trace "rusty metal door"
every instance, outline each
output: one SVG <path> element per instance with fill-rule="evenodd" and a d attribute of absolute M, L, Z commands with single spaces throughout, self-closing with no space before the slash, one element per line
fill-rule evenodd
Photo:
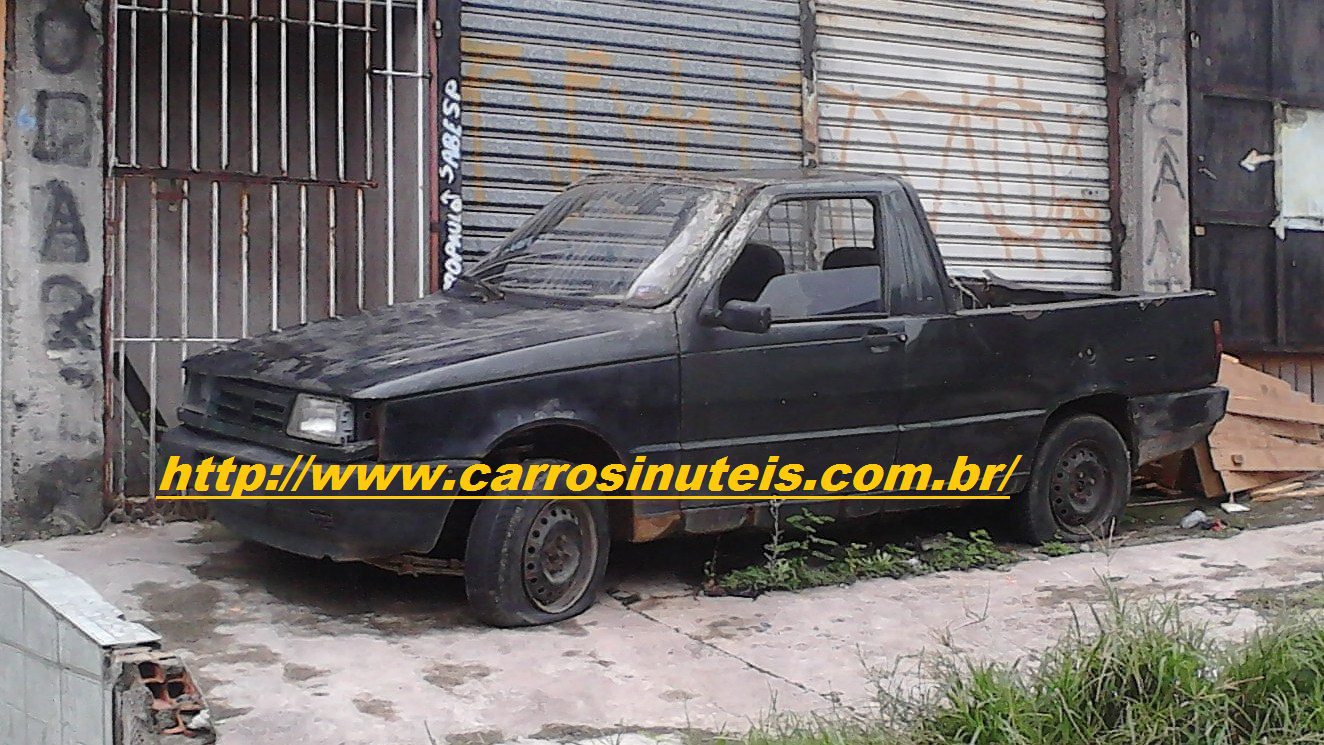
<path fill-rule="evenodd" d="M 435 286 L 432 250 L 434 94 L 432 83 L 433 4 L 418 0 L 128 0 L 111 4 L 108 33 L 107 137 L 111 167 L 107 322 L 107 444 L 115 496 L 142 497 L 154 492 L 156 441 L 162 429 L 173 424 L 182 389 L 181 360 L 210 346 L 255 334 L 418 297 Z"/>
<path fill-rule="evenodd" d="M 1293 146 L 1309 118 L 1324 115 L 1324 53 L 1319 42 L 1324 20 L 1324 3 L 1297 0 L 1215 2 L 1200 0 L 1191 3 L 1190 72 L 1191 126 L 1192 272 L 1196 286 L 1218 290 L 1225 342 L 1237 354 L 1324 353 L 1324 306 L 1318 299 L 1324 277 L 1324 218 L 1315 223 L 1291 212 L 1298 197 L 1310 197 L 1309 160 L 1293 153 L 1316 151 L 1320 145 Z M 1303 375 L 1311 375 L 1313 360 L 1302 359 Z"/>

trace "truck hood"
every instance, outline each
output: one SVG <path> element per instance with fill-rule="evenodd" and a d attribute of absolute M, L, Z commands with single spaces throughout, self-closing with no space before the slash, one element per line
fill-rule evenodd
<path fill-rule="evenodd" d="M 482 302 L 439 294 L 346 318 L 333 318 L 238 341 L 189 358 L 184 365 L 189 372 L 250 380 L 291 389 L 367 399 L 393 398 L 483 382 L 589 365 L 653 357 L 675 352 L 674 323 L 670 313 L 602 306 L 529 305 L 507 300 Z"/>

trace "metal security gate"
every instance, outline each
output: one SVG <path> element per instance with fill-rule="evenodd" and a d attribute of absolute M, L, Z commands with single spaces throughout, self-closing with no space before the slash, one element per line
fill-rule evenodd
<path fill-rule="evenodd" d="M 644 3 L 621 0 L 465 0 L 463 22 L 465 158 L 464 250 L 470 257 L 485 252 L 567 183 L 594 171 L 621 169 L 725 169 L 800 165 L 802 149 L 800 15 L 799 0 L 654 0 Z"/>
<path fill-rule="evenodd" d="M 435 286 L 430 225 L 434 217 L 432 155 L 435 127 L 432 64 L 432 4 L 421 0 L 137 0 L 113 3 L 109 20 L 107 137 L 111 167 L 111 266 L 108 275 L 108 447 L 116 496 L 140 497 L 154 492 L 156 442 L 162 428 L 174 424 L 182 389 L 181 360 L 212 345 L 259 333 L 421 296 Z"/>
<path fill-rule="evenodd" d="M 1109 126 L 1105 72 L 1105 0 L 817 0 L 820 159 L 823 165 L 892 171 L 910 179 L 921 192 L 952 272 L 980 277 L 987 271 L 1008 279 L 1082 287 L 1110 288 L 1115 283 L 1110 228 Z"/>

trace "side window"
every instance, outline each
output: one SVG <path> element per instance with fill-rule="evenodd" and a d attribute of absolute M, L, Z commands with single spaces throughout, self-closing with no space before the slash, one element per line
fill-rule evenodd
<path fill-rule="evenodd" d="M 774 321 L 883 312 L 881 259 L 876 244 L 876 210 L 873 202 L 864 198 L 832 198 L 828 199 L 794 199 L 776 203 L 765 213 L 718 289 L 720 305 L 734 299 L 760 303 L 771 307 Z"/>

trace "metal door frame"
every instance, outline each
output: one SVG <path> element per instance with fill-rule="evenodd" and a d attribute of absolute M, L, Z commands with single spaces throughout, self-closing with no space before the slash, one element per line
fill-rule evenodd
<path fill-rule="evenodd" d="M 297 188 L 300 194 L 300 323 L 310 320 L 307 287 L 308 191 L 314 187 L 327 188 L 329 203 L 337 189 L 353 189 L 357 195 L 357 285 L 356 310 L 365 308 L 365 189 L 385 186 L 386 248 L 397 243 L 396 197 L 401 173 L 412 168 L 416 179 L 407 185 L 413 192 L 417 271 L 411 289 L 396 287 L 396 250 L 385 249 L 386 304 L 431 292 L 439 288 L 437 176 L 438 3 L 458 0 L 306 0 L 307 16 L 296 18 L 289 13 L 294 0 L 107 0 L 104 5 L 106 23 L 103 124 L 105 128 L 105 267 L 102 298 L 104 389 L 104 485 L 108 501 L 123 504 L 123 491 L 127 469 L 125 448 L 128 415 L 146 419 L 149 494 L 154 494 L 157 480 L 155 450 L 159 429 L 166 424 L 157 403 L 156 345 L 180 343 L 183 356 L 232 339 L 215 333 L 218 322 L 217 264 L 218 196 L 211 199 L 212 246 L 211 335 L 188 333 L 188 205 L 189 180 L 210 180 L 214 196 L 224 182 L 270 189 L 272 329 L 277 326 L 279 297 L 278 186 Z M 136 178 L 151 179 L 152 202 L 148 207 L 155 242 L 160 220 L 156 213 L 160 184 L 178 184 L 181 196 L 181 333 L 177 339 L 136 339 L 127 334 L 125 276 L 126 180 Z M 143 43 L 136 27 L 145 21 L 161 23 L 160 78 L 162 102 L 168 100 L 167 65 L 189 64 L 190 122 L 174 125 L 189 132 L 190 144 L 187 168 L 169 167 L 167 105 L 160 104 L 158 167 L 144 167 L 139 161 L 137 132 L 130 134 L 130 158 L 119 152 L 120 40 L 123 22 L 132 28 L 129 54 L 134 62 Z M 249 28 L 249 149 L 247 170 L 228 160 L 229 135 L 221 139 L 222 168 L 209 171 L 199 167 L 199 28 L 202 21 L 221 22 L 221 127 L 231 123 L 228 97 L 230 34 Z M 263 173 L 259 163 L 258 114 L 258 28 L 273 23 L 280 33 L 280 174 Z M 289 174 L 289 139 L 290 89 L 289 30 L 302 26 L 307 45 L 309 175 Z M 346 33 L 364 33 L 363 111 L 365 178 L 353 179 L 346 170 Z M 318 29 L 333 30 L 337 41 L 338 122 L 322 122 L 316 112 Z M 142 396 L 130 390 L 127 345 L 141 340 L 151 345 L 147 417 L 130 398 Z M 179 17 L 186 19 L 192 41 L 186 62 L 170 56 L 170 22 Z M 324 145 L 331 139 L 321 128 L 335 126 L 337 167 L 335 174 L 319 174 L 313 143 Z M 397 17 L 404 10 L 415 30 L 406 51 L 414 53 L 410 66 L 398 66 Z M 416 84 L 414 122 L 396 122 L 397 92 L 412 80 Z M 389 137 L 382 164 L 373 163 L 374 116 L 381 114 Z M 336 207 L 328 207 L 327 260 L 335 283 Z M 152 328 L 160 312 L 157 243 L 152 243 Z M 396 151 L 413 125 L 415 163 L 397 163 Z M 245 298 L 250 274 L 247 227 L 249 205 L 245 186 L 243 276 Z M 333 284 L 326 316 L 343 312 Z M 137 66 L 130 70 L 133 105 L 137 107 Z M 358 27 L 346 22 L 347 8 L 364 18 Z M 321 18 L 328 8 L 336 9 L 335 23 Z M 140 110 L 130 111 L 130 127 L 137 127 Z M 375 66 L 373 56 L 380 42 L 383 63 Z M 252 334 L 245 308 L 243 336 Z M 279 5 L 279 17 L 266 9 Z M 380 80 L 381 94 L 372 92 Z"/>

